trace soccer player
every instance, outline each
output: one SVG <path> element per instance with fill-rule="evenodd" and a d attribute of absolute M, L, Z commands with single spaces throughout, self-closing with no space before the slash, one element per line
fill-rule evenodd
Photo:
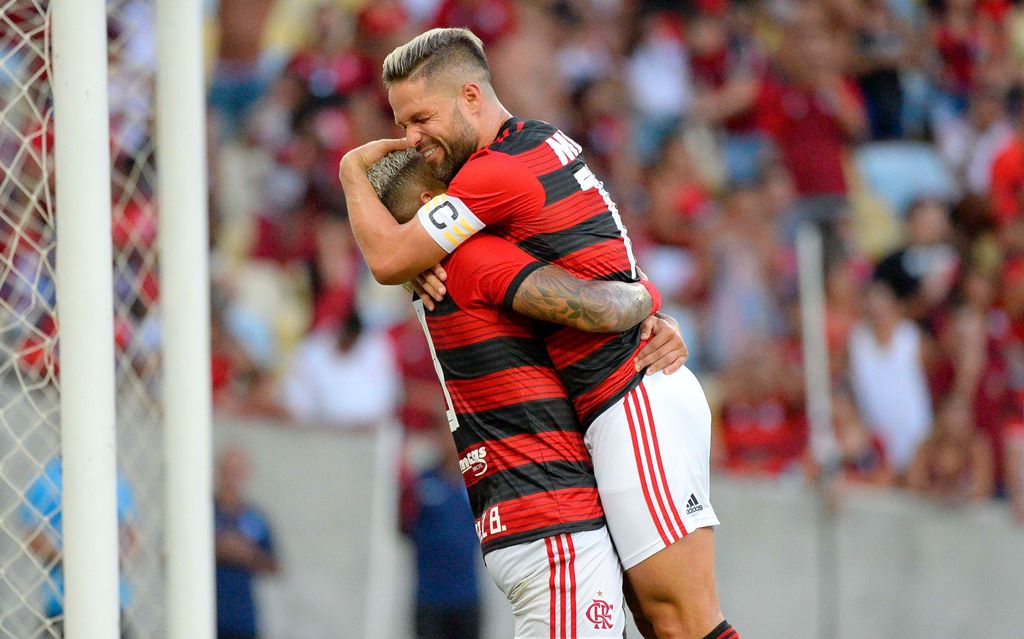
<path fill-rule="evenodd" d="M 384 80 L 397 123 L 406 130 L 405 140 L 374 142 L 348 153 L 340 168 L 353 230 L 367 263 L 379 281 L 395 284 L 418 275 L 483 229 L 511 241 L 537 259 L 549 262 L 587 279 L 633 282 L 640 276 L 627 235 L 613 201 L 581 157 L 581 147 L 548 123 L 513 118 L 494 94 L 482 43 L 465 29 L 435 29 L 420 35 L 390 54 L 384 64 Z M 687 370 L 678 375 L 643 377 L 634 363 L 640 346 L 640 328 L 600 336 L 566 327 L 546 334 L 546 347 L 584 427 L 611 533 L 642 610 L 660 639 L 736 639 L 738 633 L 723 619 L 716 592 L 712 527 L 719 522 L 708 499 L 710 414 L 698 382 Z M 449 189 L 447 194 L 420 207 L 416 223 L 400 224 L 390 218 L 365 176 L 366 168 L 386 152 L 414 145 Z M 655 362 L 648 370 L 676 367 Z"/>
<path fill-rule="evenodd" d="M 650 284 L 583 280 L 556 266 L 540 262 L 509 242 L 487 233 L 469 239 L 442 263 L 451 276 L 448 295 L 430 311 L 418 300 L 414 303 L 430 345 L 449 408 L 448 417 L 487 566 L 496 583 L 513 605 L 517 638 L 621 637 L 624 623 L 621 567 L 606 526 L 591 462 L 575 412 L 547 354 L 539 325 L 528 317 L 557 321 L 577 329 L 614 332 L 633 327 L 658 309 L 658 293 Z M 444 191 L 445 185 L 433 177 L 423 157 L 411 149 L 387 155 L 371 167 L 368 177 L 385 205 L 400 222 L 412 220 L 421 204 Z"/>

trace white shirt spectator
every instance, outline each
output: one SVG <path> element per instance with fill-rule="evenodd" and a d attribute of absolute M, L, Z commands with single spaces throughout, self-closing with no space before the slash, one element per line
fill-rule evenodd
<path fill-rule="evenodd" d="M 919 445 L 927 435 L 932 421 L 932 409 L 922 361 L 920 331 L 911 320 L 902 320 L 895 329 L 887 345 L 879 343 L 868 325 L 860 324 L 852 330 L 849 347 L 852 383 L 860 412 L 870 426 L 882 439 L 894 469 L 899 472 L 905 471 Z"/>
<path fill-rule="evenodd" d="M 293 418 L 302 422 L 316 422 L 346 428 L 374 425 L 393 416 L 400 394 L 400 378 L 390 340 L 385 333 L 377 331 L 362 332 L 345 352 L 339 346 L 339 330 L 314 331 L 302 341 L 296 350 L 283 383 L 285 407 Z"/>
<path fill-rule="evenodd" d="M 689 111 L 694 98 L 688 54 L 679 38 L 655 30 L 636 50 L 629 62 L 629 88 L 636 108 L 643 114 L 654 117 L 683 116 Z"/>

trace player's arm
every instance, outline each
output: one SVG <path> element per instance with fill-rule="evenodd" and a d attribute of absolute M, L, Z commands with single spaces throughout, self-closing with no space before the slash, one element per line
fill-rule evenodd
<path fill-rule="evenodd" d="M 546 265 L 538 268 L 526 277 L 515 292 L 512 302 L 512 309 L 525 316 L 590 332 L 622 332 L 637 325 L 657 310 L 660 303 L 656 290 L 647 282 L 634 283 L 584 280 L 576 277 L 558 266 Z"/>
<path fill-rule="evenodd" d="M 345 195 L 350 225 L 363 256 L 375 279 L 382 284 L 403 284 L 439 263 L 446 256 L 446 251 L 428 233 L 422 224 L 416 223 L 399 224 L 379 200 L 367 176 L 368 167 L 388 153 L 409 147 L 405 139 L 372 141 L 347 153 L 340 162 L 339 175 Z"/>

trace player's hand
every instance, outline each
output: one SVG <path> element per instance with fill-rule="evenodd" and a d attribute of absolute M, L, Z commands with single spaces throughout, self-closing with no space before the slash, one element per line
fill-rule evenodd
<path fill-rule="evenodd" d="M 434 310 L 435 306 L 434 301 L 442 301 L 447 291 L 443 283 L 447 277 L 446 272 L 439 264 L 421 273 L 408 283 L 408 288 L 418 295 L 427 310 Z"/>
<path fill-rule="evenodd" d="M 678 322 L 669 316 L 658 313 L 646 319 L 641 325 L 641 339 L 646 340 L 649 336 L 650 340 L 639 352 L 635 361 L 637 372 L 647 367 L 647 376 L 662 370 L 666 374 L 671 374 L 679 370 L 685 363 L 688 357 L 688 350 L 679 330 Z"/>
<path fill-rule="evenodd" d="M 339 169 L 342 173 L 348 166 L 365 174 L 372 165 L 389 153 L 409 148 L 409 142 L 405 137 L 396 139 L 382 139 L 369 142 L 351 150 L 343 156 Z"/>

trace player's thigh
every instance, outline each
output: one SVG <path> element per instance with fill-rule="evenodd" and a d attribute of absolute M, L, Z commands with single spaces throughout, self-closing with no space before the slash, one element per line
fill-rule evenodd
<path fill-rule="evenodd" d="M 596 419 L 587 432 L 586 443 L 592 455 L 599 491 L 610 531 L 624 567 L 628 570 L 696 530 L 719 524 L 710 500 L 710 410 L 699 383 L 689 370 L 684 368 L 669 376 L 660 373 L 646 378 L 641 384 Z"/>
<path fill-rule="evenodd" d="M 515 625 L 515 639 L 546 639 L 566 636 L 601 639 L 622 637 L 625 622 L 621 566 L 606 528 L 595 530 L 559 535 L 494 551 L 484 557 L 489 573 L 512 606 Z"/>
<path fill-rule="evenodd" d="M 627 578 L 644 613 L 656 620 L 660 609 L 666 614 L 706 631 L 722 620 L 715 576 L 715 556 L 713 528 L 707 527 L 698 530 L 647 558 L 627 571 Z"/>

